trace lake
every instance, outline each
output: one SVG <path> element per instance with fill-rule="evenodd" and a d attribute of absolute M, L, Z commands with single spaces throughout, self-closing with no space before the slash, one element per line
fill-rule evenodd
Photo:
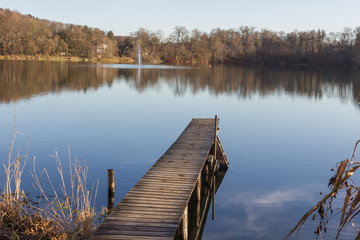
<path fill-rule="evenodd" d="M 99 181 L 99 188 L 96 205 L 97 209 L 107 205 L 107 168 L 115 169 L 116 192 L 115 201 L 119 201 L 178 137 L 192 118 L 212 118 L 217 114 L 221 120 L 219 136 L 230 163 L 229 169 L 216 196 L 216 217 L 214 222 L 209 216 L 202 239 L 282 239 L 300 219 L 320 198 L 320 192 L 326 192 L 328 180 L 333 174 L 330 170 L 340 161 L 350 157 L 355 143 L 360 137 L 360 71 L 346 69 L 298 67 L 284 69 L 227 66 L 200 67 L 116 65 L 54 62 L 12 61 L 0 61 L 0 160 L 6 161 L 16 115 L 16 129 L 23 133 L 17 136 L 15 149 L 26 155 L 29 130 L 30 140 L 29 157 L 21 186 L 31 193 L 31 182 L 32 157 L 36 155 L 36 167 L 39 171 L 46 167 L 56 183 L 57 174 L 55 160 L 51 156 L 57 148 L 65 170 L 68 164 L 68 145 L 72 155 L 88 165 L 88 183 Z M 310 219 L 299 235 L 299 239 L 315 239 L 314 231 L 317 224 Z M 327 236 L 332 240 L 338 223 L 335 217 L 329 224 Z M 345 232 L 342 238 L 351 238 L 353 234 Z"/>

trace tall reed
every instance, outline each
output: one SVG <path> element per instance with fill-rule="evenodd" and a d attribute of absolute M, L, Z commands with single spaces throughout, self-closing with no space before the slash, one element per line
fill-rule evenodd
<path fill-rule="evenodd" d="M 74 162 L 72 161 L 69 148 L 68 151 L 69 157 L 69 176 L 65 175 L 63 169 L 57 150 L 55 152 L 54 158 L 56 163 L 60 186 L 54 185 L 46 168 L 41 171 L 40 175 L 37 174 L 35 166 L 35 156 L 33 160 L 33 169 L 31 173 L 34 180 L 33 186 L 40 196 L 35 201 L 28 196 L 21 187 L 21 180 L 27 159 L 28 154 L 22 156 L 19 151 L 13 158 L 13 149 L 16 137 L 18 132 L 14 130 L 9 150 L 7 164 L 3 163 L 4 170 L 4 185 L 0 197 L 0 239 L 88 239 L 95 228 L 95 204 L 98 185 L 92 184 L 90 191 L 87 187 L 87 179 L 88 169 L 85 164 L 81 165 L 79 161 L 75 158 Z M 43 187 L 44 182 L 48 183 L 50 187 L 50 192 L 47 192 Z M 69 186 L 65 185 L 68 179 Z"/>

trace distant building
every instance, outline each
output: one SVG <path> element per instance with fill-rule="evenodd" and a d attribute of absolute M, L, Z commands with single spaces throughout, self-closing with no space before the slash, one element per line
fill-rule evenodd
<path fill-rule="evenodd" d="M 105 52 L 108 46 L 107 44 L 100 44 L 99 46 L 98 44 L 96 51 L 97 55 L 103 55 Z"/>

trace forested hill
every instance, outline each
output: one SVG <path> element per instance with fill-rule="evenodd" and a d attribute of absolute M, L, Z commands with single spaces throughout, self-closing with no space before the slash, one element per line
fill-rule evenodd
<path fill-rule="evenodd" d="M 17 12 L 6 9 L 0 9 L 0 55 L 37 55 L 62 55 L 82 57 L 91 57 L 99 55 L 111 57 L 118 51 L 112 31 L 105 33 L 99 29 L 70 24 L 66 24 L 45 20 L 41 20 L 30 15 L 23 15 Z"/>
<path fill-rule="evenodd" d="M 214 29 L 210 33 L 202 32 L 196 29 L 190 31 L 184 27 L 177 26 L 169 36 L 164 36 L 161 31 L 154 32 L 141 28 L 134 32 L 129 36 L 114 36 L 113 32 L 104 32 L 99 29 L 38 19 L 30 15 L 25 15 L 5 9 L 0 9 L 0 55 L 38 55 L 86 57 L 129 57 L 137 60 L 137 46 L 141 47 L 143 62 L 148 63 L 168 62 L 173 63 L 219 63 L 284 65 L 301 64 L 319 65 L 360 66 L 360 26 L 355 29 L 345 27 L 342 32 L 333 32 L 327 33 L 323 30 L 295 31 L 289 33 L 272 31 L 267 29 L 257 30 L 252 27 L 244 26 L 234 29 Z"/>

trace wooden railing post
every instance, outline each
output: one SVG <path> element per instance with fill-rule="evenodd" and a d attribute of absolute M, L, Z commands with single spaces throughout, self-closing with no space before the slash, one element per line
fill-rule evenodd
<path fill-rule="evenodd" d="M 214 159 L 216 162 L 217 158 L 217 141 L 218 125 L 218 118 L 216 114 L 215 116 L 215 126 L 214 141 Z"/>
<path fill-rule="evenodd" d="M 215 116 L 215 126 L 214 143 L 214 149 L 213 147 L 214 153 L 214 164 L 210 165 L 213 167 L 212 172 L 212 179 L 213 184 L 212 193 L 212 220 L 216 219 L 215 218 L 215 202 L 216 184 L 216 177 L 215 175 L 217 167 L 217 134 L 219 129 L 218 126 L 218 118 L 216 114 Z"/>

